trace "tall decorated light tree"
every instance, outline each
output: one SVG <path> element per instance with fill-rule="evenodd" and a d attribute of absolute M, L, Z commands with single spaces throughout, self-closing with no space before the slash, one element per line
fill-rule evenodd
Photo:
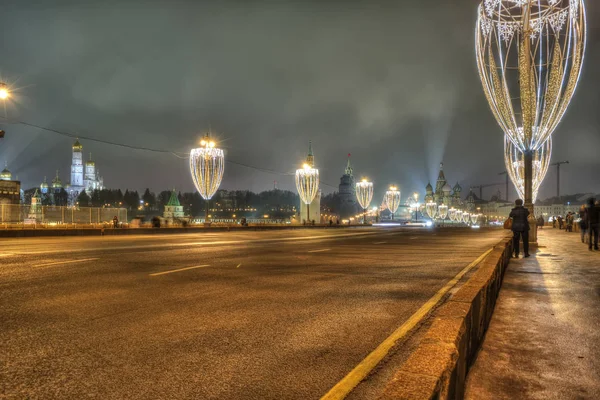
<path fill-rule="evenodd" d="M 360 205 L 364 211 L 363 223 L 366 224 L 367 210 L 372 200 L 373 194 L 373 183 L 364 179 L 361 181 L 356 183 L 356 193 L 357 199 Z"/>
<path fill-rule="evenodd" d="M 524 198 L 525 205 L 533 214 L 534 182 L 541 182 L 547 169 L 535 167 L 536 157 L 538 161 L 545 157 L 550 158 L 549 151 L 544 154 L 544 146 L 550 150 L 549 140 L 565 113 L 575 91 L 581 72 L 586 42 L 586 13 L 584 0 L 484 0 L 479 7 L 476 34 L 476 59 L 485 94 L 494 116 L 504 132 L 508 149 L 505 153 L 507 168 L 513 169 L 511 176 L 513 182 Z M 518 162 L 519 174 L 514 171 L 514 162 Z"/>
<path fill-rule="evenodd" d="M 387 190 L 385 194 L 384 203 L 391 213 L 391 218 L 393 221 L 395 213 L 399 207 L 401 198 L 401 193 L 396 186 L 390 186 L 389 190 Z"/>
<path fill-rule="evenodd" d="M 307 217 L 306 222 L 310 221 L 310 205 L 317 195 L 319 190 L 319 170 L 306 163 L 305 162 L 303 168 L 296 170 L 295 179 L 296 186 L 301 200 L 307 207 Z"/>
<path fill-rule="evenodd" d="M 224 153 L 222 149 L 216 148 L 216 143 L 207 135 L 200 141 L 200 147 L 190 151 L 190 170 L 194 184 L 201 197 L 206 200 L 205 222 L 208 222 L 209 214 L 209 206 L 210 200 L 219 188 L 224 172 Z"/>

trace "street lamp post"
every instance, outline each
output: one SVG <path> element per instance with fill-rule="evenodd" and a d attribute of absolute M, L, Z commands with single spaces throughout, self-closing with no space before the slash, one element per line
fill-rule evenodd
<path fill-rule="evenodd" d="M 418 222 L 418 210 L 419 206 L 418 199 L 419 196 L 417 192 L 414 192 L 412 198 L 414 199 L 415 209 L 415 222 Z"/>
<path fill-rule="evenodd" d="M 476 58 L 483 89 L 494 116 L 505 134 L 505 161 L 509 174 L 531 215 L 531 241 L 537 241 L 536 228 L 533 216 L 533 205 L 536 195 L 536 181 L 541 183 L 548 169 L 542 166 L 550 156 L 540 154 L 548 144 L 552 134 L 562 119 L 574 94 L 581 72 L 586 44 L 586 13 L 584 0 L 559 1 L 555 0 L 484 0 L 479 7 L 476 34 Z"/>
<path fill-rule="evenodd" d="M 319 170 L 314 168 L 307 164 L 304 164 L 303 168 L 297 170 L 295 176 L 296 186 L 300 197 L 307 207 L 307 222 L 311 222 L 310 215 L 310 204 L 314 199 L 318 192 L 319 186 Z"/>
<path fill-rule="evenodd" d="M 190 170 L 194 184 L 202 198 L 206 200 L 205 223 L 208 223 L 209 213 L 209 208 L 210 200 L 218 189 L 222 180 L 224 169 L 224 154 L 223 150 L 215 147 L 216 145 L 214 141 L 210 140 L 209 134 L 206 134 L 205 138 L 201 140 L 199 148 L 192 149 L 190 153 Z"/>
<path fill-rule="evenodd" d="M 360 205 L 364 209 L 363 223 L 366 224 L 367 210 L 372 200 L 373 194 L 373 183 L 369 182 L 365 179 L 364 179 L 356 184 L 356 193 L 357 199 Z"/>
<path fill-rule="evenodd" d="M 387 207 L 391 213 L 391 219 L 394 220 L 394 215 L 398 208 L 400 204 L 401 196 L 400 192 L 396 186 L 390 186 L 389 190 L 385 193 L 385 203 Z"/>

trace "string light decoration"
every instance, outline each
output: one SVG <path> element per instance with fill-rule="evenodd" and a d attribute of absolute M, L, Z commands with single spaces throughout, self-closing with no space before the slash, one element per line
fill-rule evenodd
<path fill-rule="evenodd" d="M 464 224 L 469 224 L 470 220 L 470 213 L 466 212 L 463 212 L 462 215 L 462 222 L 466 223 Z"/>
<path fill-rule="evenodd" d="M 476 225 L 479 218 L 479 215 L 474 213 L 475 214 L 471 214 L 470 219 L 471 219 L 471 223 L 474 225 Z"/>
<path fill-rule="evenodd" d="M 391 218 L 393 221 L 395 213 L 399 207 L 401 199 L 401 193 L 396 186 L 391 186 L 388 191 L 386 191 L 384 199 L 384 203 L 391 213 Z"/>
<path fill-rule="evenodd" d="M 479 7 L 476 32 L 476 58 L 483 89 L 494 116 L 509 140 L 522 155 L 522 195 L 528 208 L 533 209 L 535 169 L 533 165 L 535 155 L 547 142 L 565 114 L 577 86 L 581 72 L 586 44 L 586 13 L 584 0 L 484 0 Z M 519 183 L 512 177 L 513 182 L 519 191 Z M 544 177 L 539 173 L 537 179 Z"/>
<path fill-rule="evenodd" d="M 202 198 L 206 200 L 206 207 L 205 222 L 208 221 L 209 203 L 212 197 L 218 189 L 221 183 L 224 171 L 224 166 L 225 162 L 223 150 L 215 147 L 216 145 L 214 141 L 210 140 L 209 133 L 200 142 L 201 147 L 191 150 L 189 162 L 192 179 L 197 190 Z"/>
<path fill-rule="evenodd" d="M 441 204 L 438 208 L 438 213 L 439 217 L 443 222 L 448 216 L 448 214 L 449 210 L 447 205 L 443 204 Z"/>
<path fill-rule="evenodd" d="M 438 206 L 437 203 L 433 202 L 430 202 L 426 203 L 426 213 L 432 220 L 436 218 Z"/>
<path fill-rule="evenodd" d="M 510 177 L 514 184 L 520 198 L 524 198 L 524 172 L 525 166 L 524 155 L 509 139 L 505 137 L 504 149 L 505 153 L 504 158 L 506 167 Z M 532 202 L 535 203 L 542 182 L 547 173 L 549 167 L 552 150 L 552 138 L 549 138 L 542 147 L 533 153 L 532 162 L 532 174 L 533 178 L 532 191 Z"/>
<path fill-rule="evenodd" d="M 303 168 L 296 170 L 295 179 L 297 190 L 301 199 L 307 205 L 307 217 L 306 221 L 310 221 L 310 205 L 318 193 L 319 187 L 319 170 L 312 167 L 308 164 L 304 164 Z"/>
<path fill-rule="evenodd" d="M 449 211 L 448 215 L 450 220 L 454 222 L 456 219 L 457 210 L 453 208 L 452 207 Z"/>
<path fill-rule="evenodd" d="M 367 210 L 372 200 L 373 194 L 373 182 L 368 182 L 365 178 L 361 181 L 356 183 L 356 193 L 357 199 L 360 205 L 364 211 L 364 224 L 366 224 L 366 220 Z"/>

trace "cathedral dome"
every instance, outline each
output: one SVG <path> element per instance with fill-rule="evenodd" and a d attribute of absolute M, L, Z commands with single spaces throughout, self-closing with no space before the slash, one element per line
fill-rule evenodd
<path fill-rule="evenodd" d="M 82 146 L 78 140 L 78 138 L 75 143 L 74 143 L 72 147 L 73 149 L 73 151 L 80 151 L 82 150 Z"/>
<path fill-rule="evenodd" d="M 10 171 L 8 169 L 6 165 L 3 171 L 2 169 L 2 172 L 0 172 L 0 180 L 12 180 L 12 175 Z"/>
<path fill-rule="evenodd" d="M 443 186 L 442 191 L 445 193 L 450 193 L 452 190 L 451 186 L 447 183 Z"/>
<path fill-rule="evenodd" d="M 457 192 L 459 193 L 463 190 L 462 189 L 458 182 L 457 182 L 453 189 L 455 191 L 453 192 Z"/>
<path fill-rule="evenodd" d="M 431 184 L 432 183 L 428 183 L 428 185 L 426 187 L 426 191 L 428 191 L 428 192 L 433 190 L 433 188 Z"/>
<path fill-rule="evenodd" d="M 44 181 L 42 183 L 41 182 L 40 189 L 48 189 L 49 186 L 46 180 L 46 177 L 44 177 Z"/>
<path fill-rule="evenodd" d="M 58 189 L 62 188 L 62 182 L 57 174 L 55 178 L 52 181 L 52 188 Z"/>

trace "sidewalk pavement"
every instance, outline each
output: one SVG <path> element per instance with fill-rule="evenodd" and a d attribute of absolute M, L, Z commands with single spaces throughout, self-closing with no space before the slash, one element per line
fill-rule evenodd
<path fill-rule="evenodd" d="M 529 258 L 512 259 L 508 267 L 490 326 L 476 360 L 467 377 L 466 399 L 600 399 L 600 251 L 589 252 L 587 245 L 580 242 L 580 234 L 545 228 L 539 231 L 538 241 L 540 248 Z"/>

